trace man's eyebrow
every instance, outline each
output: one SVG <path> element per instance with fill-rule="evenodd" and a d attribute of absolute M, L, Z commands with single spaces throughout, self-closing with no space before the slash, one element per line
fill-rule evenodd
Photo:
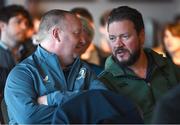
<path fill-rule="evenodd" d="M 123 33 L 116 35 L 109 34 L 109 36 L 117 36 L 128 35 L 130 33 L 127 32 L 125 33 Z"/>

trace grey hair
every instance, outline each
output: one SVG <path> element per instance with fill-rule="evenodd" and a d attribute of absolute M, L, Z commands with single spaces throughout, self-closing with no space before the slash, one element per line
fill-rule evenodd
<path fill-rule="evenodd" d="M 54 9 L 52 10 L 51 10 L 47 12 L 42 16 L 39 27 L 39 30 L 37 34 L 33 36 L 33 41 L 38 44 L 39 43 L 46 37 L 48 32 L 52 27 L 57 25 L 62 27 L 63 25 L 63 23 L 65 19 L 65 15 L 67 14 L 71 14 L 71 12 L 63 10 L 58 9 Z"/>

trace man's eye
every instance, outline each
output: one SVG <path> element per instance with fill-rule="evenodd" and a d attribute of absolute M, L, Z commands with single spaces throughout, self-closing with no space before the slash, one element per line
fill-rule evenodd
<path fill-rule="evenodd" d="M 117 38 L 113 36 L 109 36 L 109 40 L 112 41 L 113 41 Z"/>
<path fill-rule="evenodd" d="M 14 21 L 18 24 L 22 23 L 21 22 L 21 20 L 18 20 L 18 19 Z"/>
<path fill-rule="evenodd" d="M 123 35 L 122 38 L 122 40 L 128 40 L 129 39 L 129 35 Z"/>
<path fill-rule="evenodd" d="M 77 31 L 73 33 L 76 35 L 80 35 L 81 32 Z"/>

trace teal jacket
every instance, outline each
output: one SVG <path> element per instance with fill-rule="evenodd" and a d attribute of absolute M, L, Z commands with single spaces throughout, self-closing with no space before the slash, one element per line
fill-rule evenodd
<path fill-rule="evenodd" d="M 150 123 L 153 111 L 153 109 L 157 101 L 158 100 L 171 88 L 180 82 L 180 70 L 169 60 L 149 49 L 144 49 L 145 52 L 148 57 L 148 61 L 150 62 L 150 59 L 152 63 L 148 65 L 148 69 L 150 69 L 147 76 L 149 80 L 145 79 L 139 78 L 133 71 L 125 67 L 118 65 L 111 56 L 106 60 L 105 69 L 99 76 L 99 79 L 104 82 L 104 83 L 109 89 L 118 93 L 124 94 L 127 96 L 136 103 L 142 114 L 145 123 Z"/>
<path fill-rule="evenodd" d="M 70 67 L 71 67 L 68 74 L 64 73 L 60 65 L 58 58 L 55 54 L 50 53 L 43 49 L 42 47 L 38 46 L 37 50 L 29 57 L 20 63 L 15 66 L 10 73 L 7 79 L 5 89 L 5 99 L 7 106 L 10 119 L 10 124 L 20 123 L 23 124 L 50 124 L 55 110 L 59 105 L 61 105 L 68 100 L 73 97 L 84 91 L 94 89 L 106 89 L 104 85 L 98 80 L 96 76 L 91 70 L 87 64 L 82 62 L 78 57 L 74 62 Z M 42 96 L 47 94 L 48 105 L 39 105 L 37 102 L 38 97 Z"/>

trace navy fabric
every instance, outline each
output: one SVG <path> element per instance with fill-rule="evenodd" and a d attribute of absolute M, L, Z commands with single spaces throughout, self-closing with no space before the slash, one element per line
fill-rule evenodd
<path fill-rule="evenodd" d="M 4 45 L 4 44 L 1 40 L 0 43 L 0 58 L 1 62 L 0 60 L 0 66 L 9 70 L 11 70 L 16 64 L 16 63 L 11 51 L 10 51 L 6 45 Z"/>
<path fill-rule="evenodd" d="M 155 124 L 180 124 L 180 106 L 179 108 L 180 102 L 180 85 L 177 85 L 166 94 L 164 96 L 157 104 L 154 110 L 154 113 L 152 123 Z"/>
<path fill-rule="evenodd" d="M 0 67 L 0 92 L 2 96 L 3 94 L 4 88 L 6 79 L 8 75 L 9 71 L 9 70 L 3 67 Z"/>
<path fill-rule="evenodd" d="M 0 104 L 4 96 L 4 88 L 6 79 L 9 72 L 9 70 L 5 68 L 1 67 L 0 68 Z M 0 108 L 0 123 L 4 123 L 3 120 L 2 114 L 2 110 Z"/>
<path fill-rule="evenodd" d="M 86 123 L 95 124 L 104 123 L 102 124 L 109 123 L 143 123 L 143 121 L 138 111 L 136 106 L 129 100 L 125 97 L 106 90 L 91 90 L 80 94 L 62 105 L 59 105 L 56 110 L 53 117 L 52 124 L 62 124 L 81 123 L 85 124 Z"/>

